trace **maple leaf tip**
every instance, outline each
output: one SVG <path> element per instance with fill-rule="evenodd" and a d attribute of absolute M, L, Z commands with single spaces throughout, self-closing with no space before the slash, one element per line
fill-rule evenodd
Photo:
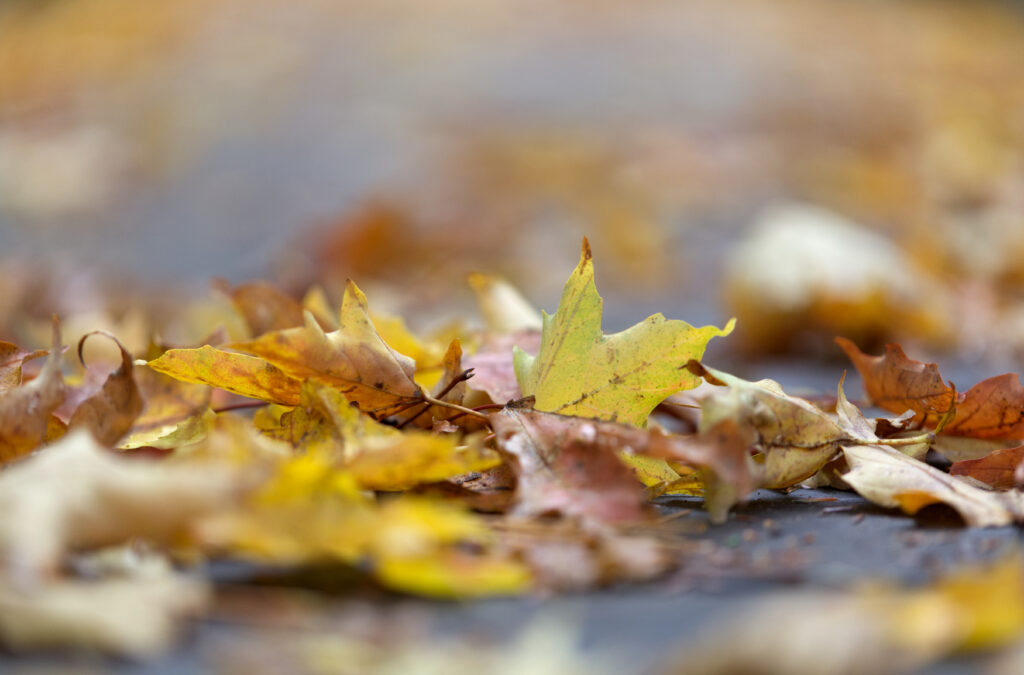
<path fill-rule="evenodd" d="M 581 265 L 592 259 L 592 254 L 588 238 L 585 235 L 582 240 L 581 251 Z"/>

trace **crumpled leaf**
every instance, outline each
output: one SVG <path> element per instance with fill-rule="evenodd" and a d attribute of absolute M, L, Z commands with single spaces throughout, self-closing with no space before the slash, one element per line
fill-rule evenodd
<path fill-rule="evenodd" d="M 0 576 L 0 643 L 14 651 L 54 648 L 75 648 L 140 659 L 151 658 L 169 650 L 181 631 L 183 619 L 201 614 L 208 603 L 209 595 L 207 584 L 201 580 L 175 573 L 163 560 L 152 556 L 123 573 L 112 577 L 85 581 L 64 579 L 28 589 L 14 587 Z"/>
<path fill-rule="evenodd" d="M 68 429 L 87 428 L 102 445 L 113 446 L 129 432 L 143 407 L 143 400 L 133 375 L 133 364 L 131 356 L 119 341 L 111 335 L 103 333 L 112 339 L 120 350 L 121 362 L 117 369 L 107 377 L 100 390 L 81 403 L 73 413 L 68 423 Z M 94 333 L 87 333 L 79 340 L 79 358 L 82 359 L 82 348 L 87 338 Z"/>
<path fill-rule="evenodd" d="M 483 447 L 479 437 L 468 439 L 463 445 L 455 435 L 439 435 L 413 429 L 404 432 L 376 421 L 354 408 L 339 391 L 310 379 L 302 387 L 302 405 L 284 412 L 275 419 L 273 411 L 262 412 L 256 419 L 257 426 L 271 437 L 285 441 L 309 454 L 315 454 L 346 469 L 363 488 L 381 490 L 401 490 L 420 484 L 445 480 L 462 474 L 490 469 L 500 463 L 500 458 L 492 451 Z"/>
<path fill-rule="evenodd" d="M 969 526 L 984 527 L 1003 526 L 1024 519 L 1024 494 L 1017 492 L 991 492 L 977 487 L 890 448 L 866 445 L 842 448 L 850 469 L 842 477 L 859 494 L 874 503 L 891 508 L 899 508 L 911 515 L 930 504 L 943 503 L 955 509 Z"/>
<path fill-rule="evenodd" d="M 300 380 L 315 379 L 335 387 L 363 411 L 377 419 L 382 419 L 403 410 L 422 399 L 421 390 L 413 378 L 415 363 L 409 358 L 394 351 L 378 334 L 369 316 L 366 297 L 354 283 L 349 280 L 343 299 L 340 316 L 340 329 L 325 334 L 313 317 L 307 312 L 305 326 L 265 334 L 257 339 L 232 345 L 236 349 L 258 356 L 293 378 Z M 289 405 L 297 405 L 297 398 L 291 402 L 277 401 Z"/>
<path fill-rule="evenodd" d="M 143 445 L 163 445 L 170 436 L 185 430 L 180 427 L 194 426 L 207 411 L 210 403 L 212 391 L 209 386 L 197 383 L 185 382 L 160 373 L 145 365 L 136 365 L 133 370 L 134 378 L 143 401 L 143 410 L 136 419 L 128 435 L 119 446 L 123 448 L 131 448 Z"/>
<path fill-rule="evenodd" d="M 0 464 L 16 459 L 32 451 L 47 439 L 55 425 L 60 426 L 51 414 L 63 403 L 65 392 L 60 363 L 61 357 L 60 330 L 54 319 L 52 339 L 53 345 L 42 369 L 35 379 L 28 383 L 0 394 Z"/>
<path fill-rule="evenodd" d="M 498 448 L 509 462 L 517 478 L 515 514 L 526 516 L 556 512 L 597 522 L 616 523 L 641 521 L 647 517 L 643 490 L 617 455 L 626 440 L 644 446 L 667 442 L 663 436 L 636 431 L 632 438 L 625 438 L 632 429 L 579 418 L 508 407 L 490 416 L 491 425 L 497 435 Z"/>
<path fill-rule="evenodd" d="M 411 331 L 401 317 L 370 312 L 370 316 L 374 327 L 381 338 L 395 352 L 412 358 L 416 364 L 415 381 L 426 388 L 433 387 L 443 380 L 441 372 L 445 349 L 444 343 L 434 339 L 422 339 Z"/>
<path fill-rule="evenodd" d="M 478 349 L 464 359 L 464 365 L 474 370 L 474 377 L 470 388 L 486 393 L 494 403 L 503 404 L 523 397 L 514 367 L 514 349 L 518 348 L 530 354 L 535 354 L 540 350 L 541 336 L 540 331 L 530 331 L 511 334 L 489 334 L 484 337 Z"/>
<path fill-rule="evenodd" d="M 949 470 L 951 475 L 957 475 L 968 476 L 998 490 L 1007 490 L 1018 486 L 1021 482 L 1016 478 L 1016 473 L 1024 460 L 1024 446 L 1017 446 L 996 451 L 982 458 L 971 460 L 965 460 L 953 463 Z"/>
<path fill-rule="evenodd" d="M 22 384 L 22 367 L 25 362 L 32 359 L 47 355 L 47 350 L 26 351 L 11 342 L 0 341 L 0 395 Z"/>
<path fill-rule="evenodd" d="M 735 323 L 731 320 L 723 330 L 710 326 L 696 328 L 682 321 L 667 320 L 659 313 L 619 333 L 605 336 L 601 328 L 602 300 L 595 287 L 592 258 L 588 242 L 584 238 L 580 263 L 565 285 L 559 307 L 554 315 L 544 315 L 541 348 L 535 358 L 521 349 L 515 350 L 515 370 L 524 395 L 536 397 L 536 410 L 628 423 L 635 426 L 644 426 L 653 408 L 673 393 L 696 386 L 700 380 L 685 368 L 686 361 L 702 357 L 709 339 L 730 334 Z"/>
<path fill-rule="evenodd" d="M 844 430 L 837 421 L 807 401 L 787 395 L 776 382 L 769 380 L 750 382 L 692 361 L 688 365 L 693 374 L 703 377 L 713 384 L 727 384 L 728 389 L 710 392 L 702 403 L 701 430 L 709 429 L 727 420 L 734 420 L 739 428 L 751 434 L 750 443 L 760 448 L 763 464 L 762 487 L 776 489 L 790 486 L 813 475 L 838 453 L 841 442 L 852 439 L 856 429 Z"/>
<path fill-rule="evenodd" d="M 51 446 L 0 474 L 0 566 L 18 584 L 27 584 L 58 569 L 64 554 L 68 551 L 117 544 L 138 536 L 160 543 L 172 543 L 184 535 L 200 516 L 226 508 L 237 499 L 246 483 L 246 471 L 211 462 L 181 463 L 153 463 L 125 459 L 101 448 L 86 430 L 72 432 Z"/>
<path fill-rule="evenodd" d="M 300 381 L 259 357 L 227 351 L 205 345 L 195 349 L 170 349 L 156 359 L 149 361 L 147 365 L 156 371 L 186 382 L 204 384 L 247 397 L 287 405 L 298 405 Z"/>
<path fill-rule="evenodd" d="M 863 379 L 866 392 L 874 405 L 897 414 L 912 410 L 920 416 L 930 416 L 934 418 L 946 414 L 955 402 L 955 390 L 943 381 L 936 364 L 927 364 L 908 358 L 898 344 L 888 344 L 884 356 L 870 356 L 862 353 L 852 341 L 836 336 L 835 341 L 843 349 L 854 364 Z"/>
<path fill-rule="evenodd" d="M 978 383 L 959 396 L 950 385 L 943 383 L 936 364 L 926 364 L 908 358 L 897 344 L 887 345 L 885 355 L 878 357 L 864 355 L 851 341 L 836 337 L 837 343 L 844 349 L 861 374 L 868 395 L 876 405 L 893 412 L 912 410 L 932 426 L 955 405 L 955 416 L 941 430 L 942 435 L 989 440 L 1024 440 L 1024 389 L 1017 375 L 1009 373 L 989 378 Z"/>

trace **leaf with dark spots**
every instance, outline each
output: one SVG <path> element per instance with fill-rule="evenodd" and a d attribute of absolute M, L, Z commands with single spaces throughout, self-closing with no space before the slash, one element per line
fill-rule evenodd
<path fill-rule="evenodd" d="M 707 344 L 713 337 L 729 335 L 735 323 L 731 320 L 724 329 L 708 326 L 697 328 L 683 321 L 667 320 L 659 313 L 617 334 L 605 335 L 601 329 L 602 299 L 595 288 L 593 263 L 588 241 L 584 238 L 580 262 L 565 285 L 558 309 L 554 315 L 544 315 L 540 350 L 535 357 L 518 348 L 515 353 L 514 366 L 523 394 L 535 396 L 537 410 L 622 422 L 640 427 L 645 425 L 652 410 L 671 394 L 697 386 L 699 379 L 680 366 L 703 355 Z"/>
<path fill-rule="evenodd" d="M 1009 490 L 1020 484 L 1017 473 L 1024 461 L 1024 445 L 998 450 L 984 457 L 978 459 L 955 462 L 950 468 L 950 475 L 968 476 L 999 490 Z"/>
<path fill-rule="evenodd" d="M 89 429 L 98 442 L 107 446 L 113 446 L 128 433 L 142 409 L 143 401 L 138 387 L 134 379 L 132 357 L 116 338 L 105 332 L 98 331 L 83 335 L 79 342 L 78 350 L 80 361 L 82 357 L 82 348 L 88 336 L 99 333 L 114 341 L 120 350 L 121 362 L 117 369 L 108 376 L 100 390 L 80 404 L 71 417 L 68 423 L 68 429 L 74 429 L 82 427 Z"/>
<path fill-rule="evenodd" d="M 64 400 L 65 392 L 60 362 L 61 358 L 60 329 L 54 319 L 51 350 L 41 371 L 31 382 L 10 390 L 0 396 L 0 463 L 5 463 L 27 454 L 60 431 L 59 421 L 54 421 L 52 414 Z"/>
<path fill-rule="evenodd" d="M 498 448 L 517 476 L 515 513 L 523 516 L 558 513 L 600 523 L 618 523 L 639 521 L 648 517 L 643 489 L 616 454 L 627 447 L 629 440 L 644 447 L 657 440 L 646 432 L 587 419 L 506 407 L 501 412 L 490 415 L 490 423 L 496 434 Z M 635 435 L 632 439 L 626 437 L 627 432 Z"/>

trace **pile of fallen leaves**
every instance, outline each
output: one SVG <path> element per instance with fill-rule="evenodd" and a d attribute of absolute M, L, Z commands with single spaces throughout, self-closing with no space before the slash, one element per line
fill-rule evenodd
<path fill-rule="evenodd" d="M 663 530 L 651 501 L 666 493 L 702 496 L 714 522 L 754 490 L 828 485 L 856 491 L 870 501 L 912 513 L 935 502 L 950 505 L 973 527 L 1023 521 L 1024 389 L 1014 375 L 995 376 L 960 394 L 931 366 L 910 359 L 894 344 L 880 358 L 863 354 L 848 340 L 837 340 L 859 370 L 874 405 L 898 416 L 871 419 L 845 397 L 841 379 L 835 399 L 825 402 L 792 397 L 773 381 L 748 382 L 701 363 L 708 342 L 734 328 L 696 327 L 657 314 L 620 333 L 606 334 L 588 242 L 553 315 L 538 312 L 506 281 L 480 274 L 472 276 L 484 328 L 450 327 L 428 337 L 413 335 L 398 318 L 375 315 L 356 283 L 348 282 L 337 317 L 322 293 L 310 292 L 301 303 L 262 281 L 224 288 L 249 336 L 232 340 L 220 329 L 196 345 L 170 346 L 153 337 L 144 353 L 130 354 L 112 333 L 87 332 L 77 344 L 78 369 L 65 354 L 56 318 L 50 350 L 31 351 L 0 342 L 0 639 L 9 648 L 69 645 L 144 656 L 167 648 L 183 618 L 204 612 L 215 562 L 229 560 L 291 570 L 326 565 L 357 583 L 433 597 L 458 598 L 557 591 L 655 578 L 686 560 Z M 85 362 L 86 342 L 115 343 L 117 360 Z"/>

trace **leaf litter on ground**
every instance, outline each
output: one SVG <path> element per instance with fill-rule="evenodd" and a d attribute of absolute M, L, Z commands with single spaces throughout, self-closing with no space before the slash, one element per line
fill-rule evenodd
<path fill-rule="evenodd" d="M 702 496 L 713 523 L 728 519 L 731 508 L 759 488 L 784 490 L 804 484 L 852 489 L 874 503 L 913 514 L 929 504 L 948 504 L 971 526 L 1003 525 L 1024 521 L 1019 443 L 1024 438 L 1019 381 L 1011 375 L 988 379 L 962 394 L 941 379 L 936 365 L 913 361 L 895 344 L 881 358 L 864 355 L 852 342 L 837 339 L 860 372 L 872 403 L 899 417 L 870 419 L 846 396 L 840 379 L 834 406 L 789 395 L 775 381 L 750 382 L 701 363 L 709 340 L 730 335 L 734 323 L 700 328 L 656 315 L 619 333 L 605 335 L 588 241 L 553 314 L 538 313 L 509 282 L 479 273 L 471 277 L 485 325 L 423 340 L 397 318 L 373 314 L 361 289 L 348 281 L 337 319 L 329 315 L 327 295 L 313 288 L 301 302 L 266 282 L 218 286 L 238 315 L 223 317 L 223 325 L 244 325 L 249 335 L 232 341 L 222 329 L 202 343 L 165 349 L 153 338 L 144 359 L 135 359 L 113 334 L 120 361 L 111 371 L 87 365 L 65 385 L 63 351 L 56 322 L 49 351 L 0 344 L 0 541 L 0 642 L 12 648 L 68 645 L 147 657 L 171 646 L 183 618 L 202 613 L 209 587 L 200 562 L 226 559 L 294 569 L 327 564 L 348 568 L 366 585 L 429 597 L 462 598 L 568 590 L 655 579 L 686 560 L 649 502 L 661 494 Z M 75 557 L 124 555 L 155 562 L 140 566 L 162 572 L 104 571 L 87 580 L 68 563 Z M 694 428 L 677 434 L 656 411 L 668 399 L 689 409 Z M 972 455 L 946 472 L 923 461 L 930 450 L 956 455 L 951 446 Z M 92 625 L 83 606 L 119 607 L 108 623 Z M 124 601 L 134 584 L 154 582 L 146 603 Z M 41 368 L 26 377 L 25 364 L 44 357 Z"/>

